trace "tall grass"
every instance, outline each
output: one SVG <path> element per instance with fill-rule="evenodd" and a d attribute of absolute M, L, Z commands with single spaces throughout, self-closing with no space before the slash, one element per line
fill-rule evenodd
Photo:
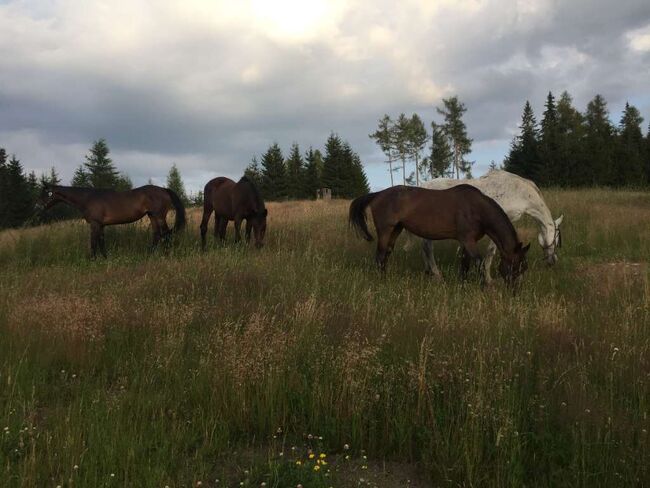
<path fill-rule="evenodd" d="M 477 283 L 459 283 L 454 244 L 436 245 L 436 255 L 446 282 L 434 282 L 423 273 L 417 240 L 403 235 L 383 277 L 373 268 L 374 248 L 347 229 L 345 201 L 270 204 L 267 244 L 261 251 L 243 246 L 212 244 L 207 253 L 199 252 L 197 214 L 171 249 L 148 252 L 150 237 L 146 224 L 109 229 L 107 260 L 88 260 L 88 228 L 81 221 L 0 234 L 0 486 L 191 486 L 201 481 L 202 486 L 297 486 L 359 486 L 361 477 L 377 486 L 403 485 L 407 476 L 387 478 L 392 466 L 409 467 L 410 486 L 631 486 L 649 484 L 650 292 L 647 261 L 650 254 L 650 194 L 595 190 L 548 192 L 547 200 L 556 213 L 565 213 L 560 263 L 547 269 L 535 243 L 524 286 L 515 297 L 500 284 L 483 291 Z M 295 463 L 309 447 L 328 453 L 331 462 L 318 473 Z M 519 234 L 536 241 L 533 224 L 524 221 Z"/>

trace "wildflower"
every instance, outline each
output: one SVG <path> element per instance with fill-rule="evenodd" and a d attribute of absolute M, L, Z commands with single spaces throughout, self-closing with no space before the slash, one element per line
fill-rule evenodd
<path fill-rule="evenodd" d="M 320 459 L 324 459 L 326 458 L 326 454 L 325 453 L 321 453 L 319 456 Z"/>
<path fill-rule="evenodd" d="M 78 470 L 79 466 L 78 465 L 74 465 L 73 468 L 74 470 Z"/>
<path fill-rule="evenodd" d="M 265 487 L 267 486 L 266 482 L 262 482 L 260 485 L 261 487 Z"/>
<path fill-rule="evenodd" d="M 111 472 L 110 477 L 115 477 L 115 475 L 116 474 L 112 473 Z"/>
<path fill-rule="evenodd" d="M 314 459 L 315 455 L 312 453 L 310 453 L 308 457 L 310 458 L 308 459 Z"/>
<path fill-rule="evenodd" d="M 202 486 L 202 482 L 201 481 L 197 481 L 196 484 L 196 486 Z"/>
<path fill-rule="evenodd" d="M 303 464 L 302 463 L 300 460 L 298 460 L 294 463 L 299 466 Z"/>
<path fill-rule="evenodd" d="M 349 454 L 348 456 L 347 454 L 345 457 L 346 460 L 349 460 L 350 458 Z"/>
<path fill-rule="evenodd" d="M 348 444 L 344 444 L 343 449 L 345 450 L 349 450 L 349 446 L 350 447 Z"/>
<path fill-rule="evenodd" d="M 315 465 L 313 468 L 314 471 L 318 471 L 320 470 L 320 466 L 319 465 Z"/>

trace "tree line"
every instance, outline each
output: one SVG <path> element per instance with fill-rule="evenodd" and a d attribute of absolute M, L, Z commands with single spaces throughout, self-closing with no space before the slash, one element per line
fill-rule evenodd
<path fill-rule="evenodd" d="M 273 143 L 261 157 L 260 161 L 254 156 L 252 161 L 246 169 L 244 174 L 256 183 L 265 199 L 270 200 L 297 199 L 314 199 L 319 188 L 330 188 L 333 197 L 344 198 L 352 198 L 367 193 L 369 189 L 368 181 L 359 156 L 351 147 L 349 143 L 341 139 L 339 135 L 331 133 L 325 144 L 324 153 L 311 147 L 303 155 L 297 143 L 292 144 L 287 158 L 284 157 L 281 149 L 277 143 Z"/>
<path fill-rule="evenodd" d="M 614 124 L 611 120 L 606 100 L 600 95 L 596 95 L 588 104 L 585 112 L 581 113 L 573 105 L 573 99 L 565 90 L 557 101 L 551 91 L 547 96 L 541 121 L 537 122 L 532 108 L 528 100 L 524 105 L 519 134 L 514 138 L 503 164 L 503 169 L 531 179 L 542 186 L 578 187 L 583 186 L 606 186 L 617 187 L 646 185 L 650 183 L 650 132 L 644 137 L 642 131 L 643 120 L 638 109 L 626 102 L 619 124 Z"/>

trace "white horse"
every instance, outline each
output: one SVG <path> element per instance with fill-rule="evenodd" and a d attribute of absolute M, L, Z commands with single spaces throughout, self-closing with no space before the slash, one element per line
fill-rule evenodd
<path fill-rule="evenodd" d="M 525 213 L 538 222 L 539 228 L 538 241 L 544 252 L 547 263 L 551 266 L 558 261 L 557 250 L 561 245 L 560 225 L 563 220 L 563 215 L 553 221 L 551 213 L 545 202 L 539 189 L 534 182 L 503 170 L 492 170 L 485 175 L 476 179 L 467 179 L 461 180 L 440 178 L 422 183 L 422 187 L 430 189 L 441 190 L 461 184 L 468 184 L 480 189 L 483 193 L 496 201 L 503 209 L 513 223 L 520 219 Z M 428 272 L 440 278 L 441 276 L 434 259 L 432 241 L 424 240 L 423 245 L 425 260 L 425 266 Z M 493 257 L 497 251 L 496 246 L 491 240 L 484 262 L 485 279 L 489 283 L 492 279 L 490 273 L 490 269 Z"/>

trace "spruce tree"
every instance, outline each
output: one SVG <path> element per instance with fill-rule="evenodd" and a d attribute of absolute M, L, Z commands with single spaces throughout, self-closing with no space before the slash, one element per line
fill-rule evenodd
<path fill-rule="evenodd" d="M 92 186 L 91 185 L 89 174 L 85 170 L 83 165 L 79 165 L 75 171 L 72 178 L 71 182 L 71 186 L 88 188 Z"/>
<path fill-rule="evenodd" d="M 286 185 L 286 172 L 282 152 L 278 144 L 274 143 L 269 147 L 267 151 L 262 157 L 261 166 L 262 164 L 262 183 L 261 190 L 265 199 L 272 200 L 280 200 L 286 198 L 287 194 Z"/>
<path fill-rule="evenodd" d="M 430 154 L 427 160 L 427 171 L 432 178 L 454 177 L 454 171 L 452 167 L 453 163 L 453 153 L 449 145 L 449 141 L 445 131 L 444 127 L 432 121 L 432 129 Z"/>
<path fill-rule="evenodd" d="M 35 203 L 32 199 L 32 194 L 27 179 L 24 174 L 22 166 L 19 160 L 13 155 L 7 164 L 7 191 L 8 189 L 6 224 L 7 227 L 18 227 L 23 225 L 32 215 Z"/>
<path fill-rule="evenodd" d="M 513 139 L 509 153 L 504 162 L 504 168 L 505 170 L 537 182 L 539 179 L 540 168 L 541 164 L 539 154 L 539 148 L 537 123 L 530 103 L 527 100 L 524 106 L 520 128 L 520 134 Z"/>
<path fill-rule="evenodd" d="M 286 174 L 287 196 L 291 199 L 301 199 L 305 198 L 305 186 L 304 182 L 305 178 L 305 168 L 298 144 L 294 143 L 291 147 L 289 156 L 286 162 Z"/>
<path fill-rule="evenodd" d="M 305 156 L 306 165 L 304 183 L 304 191 L 307 198 L 314 199 L 316 198 L 317 192 L 321 187 L 321 175 L 323 163 L 321 154 L 319 150 L 314 150 L 310 147 Z"/>
<path fill-rule="evenodd" d="M 584 135 L 585 131 L 582 114 L 573 107 L 572 99 L 568 92 L 564 91 L 557 102 L 558 142 L 558 162 L 556 183 L 563 186 L 583 186 L 589 181 L 591 172 L 590 162 L 585 159 Z"/>
<path fill-rule="evenodd" d="M 541 123 L 540 146 L 540 150 L 541 170 L 538 176 L 539 185 L 552 185 L 560 183 L 561 167 L 559 148 L 559 134 L 558 117 L 555 98 L 549 91 L 545 105 L 545 109 Z"/>
<path fill-rule="evenodd" d="M 359 156 L 356 152 L 352 152 L 351 171 L 351 183 L 348 194 L 346 196 L 349 198 L 355 198 L 365 194 L 370 191 L 369 183 Z"/>
<path fill-rule="evenodd" d="M 340 197 L 343 193 L 344 185 L 341 173 L 341 163 L 343 156 L 343 146 L 341 140 L 337 134 L 331 133 L 325 145 L 325 154 L 323 158 L 323 166 L 321 180 L 323 187 L 331 190 L 332 196 Z"/>
<path fill-rule="evenodd" d="M 8 188 L 8 171 L 6 163 L 7 159 L 7 155 L 5 149 L 0 147 L 0 228 L 7 228 L 9 192 Z"/>
<path fill-rule="evenodd" d="M 84 164 L 89 174 L 90 183 L 93 188 L 102 189 L 113 189 L 117 188 L 119 181 L 119 173 L 115 167 L 109 155 L 110 151 L 106 142 L 104 139 L 98 139 L 92 146 Z"/>
<path fill-rule="evenodd" d="M 645 140 L 645 172 L 646 182 L 650 185 L 650 125 L 649 125 Z"/>
<path fill-rule="evenodd" d="M 637 185 L 645 183 L 644 144 L 641 126 L 643 120 L 637 108 L 626 102 L 619 129 L 617 163 L 617 172 L 618 180 L 620 185 Z"/>
<path fill-rule="evenodd" d="M 256 156 L 253 156 L 250 164 L 246 168 L 244 172 L 244 176 L 245 176 L 253 182 L 257 188 L 261 188 L 262 184 L 262 175 L 260 167 Z"/>
<path fill-rule="evenodd" d="M 585 184 L 611 185 L 617 184 L 616 178 L 614 136 L 615 130 L 610 121 L 607 103 L 601 95 L 597 95 L 589 102 L 585 115 L 584 161 L 589 167 L 590 177 L 586 179 Z"/>
<path fill-rule="evenodd" d="M 443 107 L 436 109 L 438 113 L 444 117 L 444 130 L 449 140 L 449 144 L 453 154 L 453 165 L 456 178 L 459 179 L 461 174 L 470 173 L 473 162 L 466 160 L 465 156 L 471 152 L 472 139 L 468 137 L 466 126 L 462 119 L 463 115 L 467 110 L 466 106 L 460 101 L 456 95 L 447 99 L 443 99 Z"/>
<path fill-rule="evenodd" d="M 175 163 L 173 163 L 167 175 L 166 187 L 174 192 L 181 200 L 186 206 L 190 204 L 180 172 L 177 167 Z"/>

